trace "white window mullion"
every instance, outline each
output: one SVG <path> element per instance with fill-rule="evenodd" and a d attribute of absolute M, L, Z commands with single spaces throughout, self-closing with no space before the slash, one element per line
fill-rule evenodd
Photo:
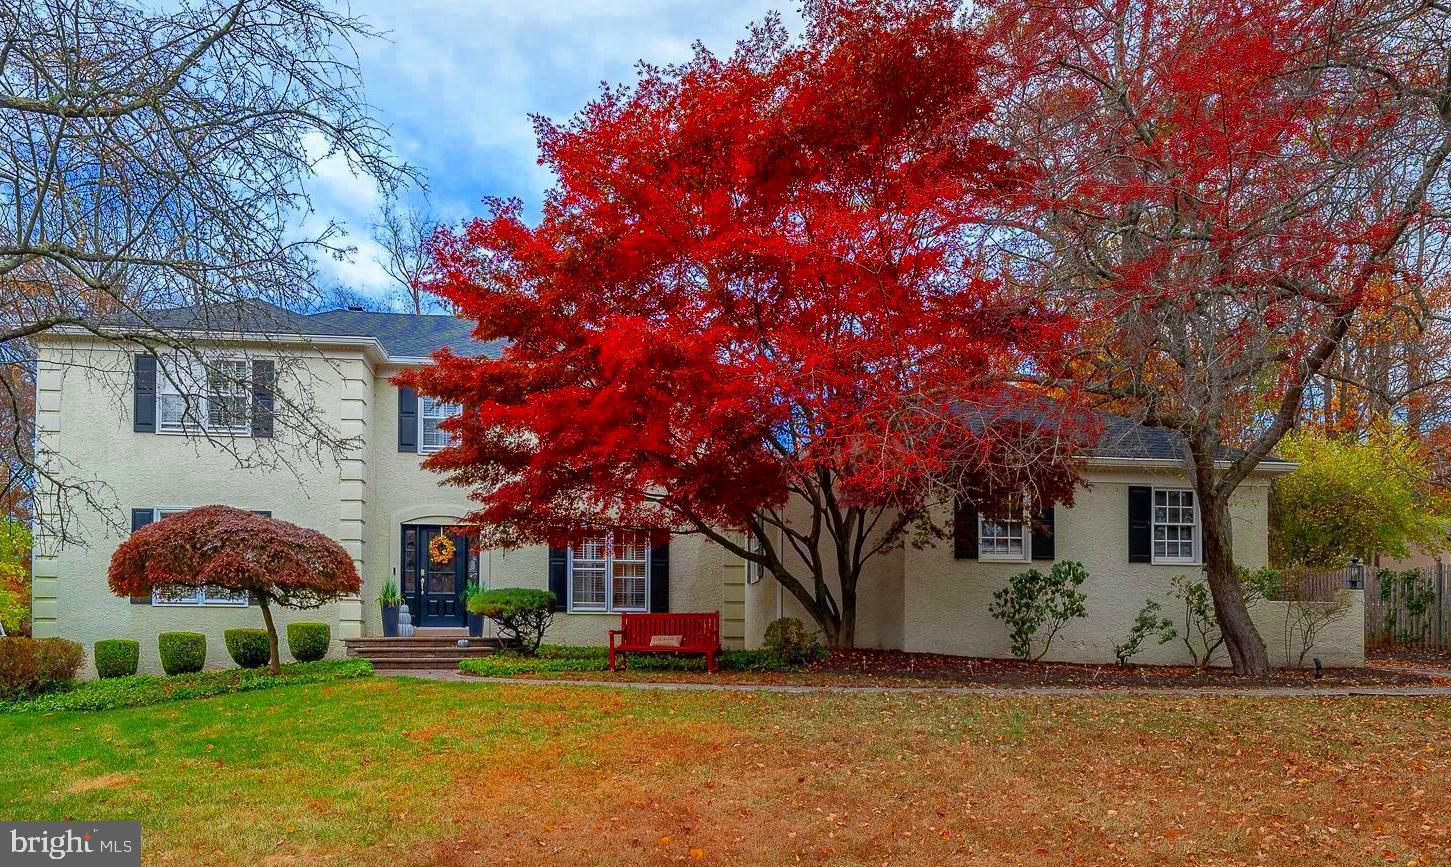
<path fill-rule="evenodd" d="M 1200 538 L 1199 513 L 1195 494 L 1192 490 L 1172 489 L 1154 489 L 1152 493 L 1151 540 L 1153 563 L 1196 565 L 1200 562 Z"/>

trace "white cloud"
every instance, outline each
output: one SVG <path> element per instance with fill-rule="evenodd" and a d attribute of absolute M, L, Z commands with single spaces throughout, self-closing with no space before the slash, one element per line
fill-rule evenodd
<path fill-rule="evenodd" d="M 775 0 L 559 0 L 544 2 L 457 0 L 399 3 L 394 0 L 359 0 L 351 8 L 389 36 L 358 45 L 368 97 L 392 131 L 399 154 L 428 173 L 433 210 L 442 218 L 453 221 L 481 213 L 483 196 L 520 197 L 532 214 L 553 178 L 538 163 L 530 114 L 564 120 L 597 94 L 600 82 L 632 81 L 637 60 L 663 65 L 687 60 L 697 39 L 718 53 L 728 53 L 746 33 L 748 24 L 781 7 L 789 26 L 795 24 L 794 1 Z M 370 182 L 353 174 L 340 156 L 320 161 L 312 187 L 317 220 L 331 219 L 348 226 L 357 254 L 350 262 L 324 261 L 325 272 L 354 290 L 380 295 L 389 291 L 388 279 L 370 258 L 376 250 L 367 236 L 379 205 L 379 192 Z"/>

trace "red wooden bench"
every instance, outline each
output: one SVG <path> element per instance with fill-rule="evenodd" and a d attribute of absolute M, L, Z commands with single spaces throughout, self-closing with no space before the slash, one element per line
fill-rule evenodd
<path fill-rule="evenodd" d="M 620 655 L 621 668 L 625 665 L 624 652 L 652 652 L 704 654 L 709 672 L 719 672 L 717 657 L 720 651 L 720 616 L 718 612 L 704 613 L 659 613 L 621 614 L 621 628 L 609 630 L 609 663 L 611 672 L 616 670 L 616 653 Z"/>

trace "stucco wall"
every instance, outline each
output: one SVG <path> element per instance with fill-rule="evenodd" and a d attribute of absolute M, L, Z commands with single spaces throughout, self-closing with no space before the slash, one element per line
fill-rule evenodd
<path fill-rule="evenodd" d="M 1051 562 L 994 562 L 955 558 L 950 542 L 922 549 L 902 548 L 883 556 L 860 581 L 857 645 L 981 657 L 1007 657 L 1012 652 L 1007 629 L 987 612 L 994 592 L 1005 586 L 1009 577 L 1028 568 L 1050 569 Z M 1079 490 L 1073 506 L 1056 509 L 1055 554 L 1059 560 L 1079 560 L 1089 575 L 1081 590 L 1088 596 L 1086 617 L 1069 623 L 1053 642 L 1047 660 L 1113 663 L 1113 644 L 1123 641 L 1139 609 L 1152 598 L 1180 625 L 1183 606 L 1169 593 L 1174 576 L 1200 573 L 1197 566 L 1132 563 L 1128 562 L 1128 486 L 1187 487 L 1183 474 L 1172 470 L 1150 471 L 1097 469 L 1087 474 L 1088 486 Z M 1255 569 L 1268 563 L 1267 478 L 1256 476 L 1242 486 L 1230 504 L 1234 548 L 1239 564 Z M 767 623 L 782 614 L 810 621 L 794 598 L 769 580 L 747 587 L 747 646 L 758 646 Z M 1363 665 L 1363 599 L 1356 593 L 1349 616 L 1323 634 L 1314 653 L 1328 665 Z M 1260 602 L 1251 612 L 1276 664 L 1283 664 L 1284 603 Z M 1189 652 L 1179 639 L 1161 646 L 1150 643 L 1135 661 L 1156 664 L 1188 664 Z"/>
<path fill-rule="evenodd" d="M 381 618 L 375 599 L 386 580 L 398 581 L 400 529 L 404 523 L 451 524 L 467 513 L 470 504 L 463 490 L 440 484 L 440 476 L 420 467 L 425 456 L 397 451 L 397 389 L 387 380 L 399 367 L 374 367 L 361 351 L 334 351 L 302 361 L 323 421 L 366 444 L 340 457 L 314 463 L 293 458 L 291 467 L 268 471 L 241 468 L 224 450 L 197 438 L 133 432 L 131 414 L 131 355 L 87 343 L 47 344 L 42 347 L 37 412 L 42 447 L 62 456 L 71 474 L 104 482 L 110 517 L 124 526 L 112 527 L 96 511 L 78 509 L 72 529 L 86 544 L 57 548 L 42 538 L 35 559 L 35 634 L 65 636 L 90 647 L 103 638 L 128 637 L 140 640 L 142 671 L 160 671 L 155 638 L 162 631 L 193 630 L 208 635 L 208 666 L 230 667 L 222 636 L 226 628 L 262 626 L 259 608 L 137 606 L 108 592 L 105 575 L 110 556 L 127 531 L 131 508 L 185 508 L 216 503 L 271 512 L 275 517 L 320 530 L 337 539 L 353 557 L 363 579 L 362 593 L 311 611 L 278 611 L 278 624 L 302 620 L 327 622 L 334 630 L 333 656 L 342 654 L 341 638 L 381 634 Z M 678 536 L 671 545 L 671 602 L 674 610 L 706 611 L 722 609 L 724 580 L 734 558 L 700 538 Z M 548 587 L 547 547 L 480 552 L 480 577 L 485 586 Z M 618 615 L 560 613 L 548 641 L 603 645 L 607 630 L 618 625 Z M 291 454 L 291 433 L 279 427 L 277 441 L 259 445 Z M 246 456 L 259 444 L 240 436 L 228 443 Z"/>
<path fill-rule="evenodd" d="M 314 611 L 280 612 L 279 621 L 318 620 L 331 624 L 336 639 L 382 632 L 376 597 L 384 582 L 397 579 L 402 523 L 452 524 L 470 508 L 466 496 L 420 466 L 423 456 L 396 451 L 397 391 L 387 379 L 399 368 L 378 366 L 361 350 L 338 350 L 301 360 L 325 421 L 366 444 L 338 460 L 293 461 L 290 469 L 242 469 L 225 451 L 197 439 L 131 431 L 131 355 L 87 343 L 45 343 L 41 351 L 37 413 L 41 449 L 60 456 L 70 474 L 102 480 L 115 517 L 124 521 L 133 507 L 188 507 L 216 503 L 269 511 L 276 517 L 320 530 L 339 540 L 355 559 L 365 583 L 361 594 Z M 1007 631 L 986 613 L 993 592 L 1029 564 L 956 560 L 949 543 L 922 550 L 897 550 L 874 559 L 861 583 L 857 643 L 862 646 L 982 656 L 1008 655 Z M 105 567 L 126 529 L 109 528 L 97 513 L 77 510 L 73 530 L 88 543 L 58 548 L 42 537 L 36 544 L 34 622 L 37 636 L 62 635 L 89 645 L 105 637 L 135 637 L 141 641 L 143 670 L 159 670 L 154 638 L 161 631 L 188 629 L 209 635 L 209 665 L 229 666 L 221 636 L 224 628 L 261 625 L 257 608 L 135 606 L 108 593 Z M 1132 484 L 1183 486 L 1180 473 L 1096 470 L 1072 507 L 1057 511 L 1056 553 L 1060 559 L 1078 559 L 1087 566 L 1088 617 L 1065 628 L 1050 658 L 1107 663 L 1145 599 L 1158 599 L 1171 617 L 1181 612 L 1169 593 L 1170 579 L 1195 567 L 1130 564 L 1127 559 L 1127 487 Z M 758 646 L 766 625 L 781 614 L 803 616 L 799 604 L 770 577 L 746 585 L 740 560 L 701 537 L 683 536 L 671 541 L 671 609 L 685 611 L 724 610 L 746 646 Z M 1245 566 L 1262 566 L 1267 558 L 1266 478 L 1255 477 L 1245 484 L 1231 505 L 1236 554 Z M 486 586 L 548 587 L 547 548 L 482 551 L 479 576 Z M 1350 618 L 1326 633 L 1315 653 L 1332 666 L 1362 662 L 1359 595 Z M 548 641 L 602 645 L 616 615 L 560 614 Z M 1263 602 L 1253 613 L 1276 661 L 1282 656 L 1283 607 Z M 1188 661 L 1181 644 L 1146 648 L 1140 662 L 1174 663 Z M 231 443 L 245 455 L 257 444 L 242 436 Z M 279 429 L 279 444 L 289 453 L 289 432 Z"/>
<path fill-rule="evenodd" d="M 339 467 L 330 459 L 318 465 L 301 460 L 269 471 L 239 468 L 237 459 L 204 441 L 184 436 L 133 432 L 131 413 L 131 355 L 82 343 L 41 348 L 39 380 L 42 399 L 37 413 L 41 448 L 55 452 L 68 475 L 104 482 L 97 489 L 115 521 L 128 522 L 132 508 L 183 508 L 219 503 L 252 510 L 267 510 L 278 518 L 339 537 Z M 208 665 L 231 666 L 221 638 L 225 628 L 263 626 L 259 608 L 138 606 L 111 594 L 105 583 L 110 556 L 130 527 L 113 528 L 97 511 L 78 507 L 71 512 L 71 531 L 85 543 L 60 547 L 47 537 L 38 539 L 35 561 L 34 630 L 37 636 L 60 635 L 85 643 L 89 659 L 92 643 L 103 638 L 131 637 L 140 640 L 142 670 L 159 671 L 155 637 L 162 631 L 197 631 L 208 635 Z M 334 359 L 297 359 L 314 385 L 318 408 L 330 421 L 341 422 L 339 367 L 357 359 L 343 354 Z M 334 603 L 315 611 L 278 611 L 279 624 L 304 620 L 327 622 L 338 632 L 338 605 Z M 258 443 L 242 436 L 230 442 L 245 460 L 254 459 Z M 279 443 L 265 443 L 263 454 L 276 444 L 284 455 L 291 451 L 288 431 L 279 430 Z"/>

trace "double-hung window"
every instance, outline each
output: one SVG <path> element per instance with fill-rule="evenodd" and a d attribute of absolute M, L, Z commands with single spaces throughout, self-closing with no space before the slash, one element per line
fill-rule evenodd
<path fill-rule="evenodd" d="M 157 413 L 158 429 L 164 432 L 182 432 L 202 430 L 213 433 L 232 434 L 246 434 L 250 432 L 251 391 L 250 386 L 250 366 L 246 358 L 224 358 L 211 359 L 208 363 L 195 362 L 191 363 L 163 361 L 157 374 Z"/>
<path fill-rule="evenodd" d="M 649 588 L 649 537 L 647 532 L 616 530 L 583 539 L 569 547 L 569 611 L 625 612 L 643 612 L 648 610 Z"/>
<path fill-rule="evenodd" d="M 978 556 L 979 560 L 1018 562 L 1027 562 L 1031 554 L 1031 531 L 1026 512 L 1020 503 L 1007 513 L 1013 517 L 995 518 L 979 513 L 978 518 Z"/>
<path fill-rule="evenodd" d="M 1199 550 L 1198 515 L 1194 492 L 1190 490 L 1167 490 L 1155 489 L 1153 493 L 1152 560 L 1157 563 L 1195 564 L 1199 562 Z"/>
<path fill-rule="evenodd" d="M 247 592 L 237 592 L 219 587 L 208 586 L 200 588 L 185 586 L 153 587 L 151 603 L 155 606 L 215 606 L 242 607 L 250 604 Z M 157 520 L 186 511 L 186 509 L 155 509 L 153 520 Z"/>
<path fill-rule="evenodd" d="M 419 413 L 419 451 L 423 453 L 434 453 L 452 444 L 454 439 L 450 434 L 439 428 L 439 423 L 445 419 L 459 415 L 461 411 L 461 405 L 446 402 L 427 396 L 422 396 L 420 400 Z"/>

